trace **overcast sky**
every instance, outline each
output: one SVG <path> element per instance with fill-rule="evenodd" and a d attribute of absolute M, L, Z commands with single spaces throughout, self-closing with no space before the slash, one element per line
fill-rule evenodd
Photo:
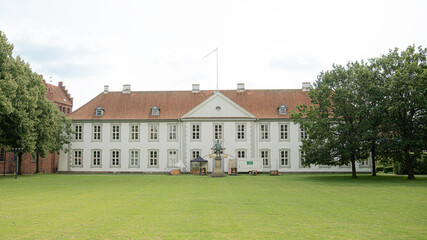
<path fill-rule="evenodd" d="M 300 88 L 303 81 L 313 82 L 320 71 L 331 69 L 332 63 L 343 64 L 349 61 L 378 57 L 394 47 L 403 49 L 412 44 L 427 46 L 427 1 L 265 1 L 204 1 L 200 0 L 190 1 L 86 1 L 34 1 L 0 0 L 0 28 L 14 45 L 14 56 L 19 55 L 29 62 L 33 70 L 43 75 L 46 80 L 56 85 L 61 80 L 74 98 L 74 111 L 103 91 L 103 85 L 109 85 L 111 91 L 122 91 L 122 84 L 131 84 L 134 91 L 159 90 L 190 90 L 193 83 L 199 83 L 202 89 L 216 89 L 216 58 L 215 53 L 202 61 L 202 57 L 219 47 L 219 89 L 235 89 L 237 83 L 244 82 L 247 89 L 285 89 Z"/>

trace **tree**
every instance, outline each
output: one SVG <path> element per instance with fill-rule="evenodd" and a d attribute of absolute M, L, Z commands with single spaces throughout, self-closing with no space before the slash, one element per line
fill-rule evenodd
<path fill-rule="evenodd" d="M 311 99 L 311 106 L 302 105 L 298 106 L 299 113 L 292 113 L 291 117 L 305 129 L 309 137 L 303 140 L 301 150 L 305 153 L 301 164 L 306 165 L 314 164 L 317 165 L 329 165 L 336 166 L 351 164 L 353 178 L 357 178 L 356 171 L 356 162 L 364 160 L 368 157 L 368 145 L 366 139 L 369 126 L 367 118 L 368 114 L 365 110 L 365 100 L 360 96 L 372 76 L 367 65 L 363 62 L 350 62 L 344 67 L 340 65 L 334 65 L 332 70 L 321 73 L 314 84 L 314 88 L 308 93 Z"/>
<path fill-rule="evenodd" d="M 406 166 L 408 174 L 408 179 L 415 179 L 413 165 L 415 160 L 421 157 L 422 152 L 427 149 L 427 64 L 426 59 L 427 53 L 427 49 L 421 47 L 409 46 L 407 49 L 399 53 L 399 49 L 390 50 L 388 54 L 372 60 L 375 72 L 377 71 L 382 82 L 384 82 L 385 92 L 383 104 L 385 113 L 380 130 L 385 146 L 392 155 L 394 161 L 402 162 Z"/>

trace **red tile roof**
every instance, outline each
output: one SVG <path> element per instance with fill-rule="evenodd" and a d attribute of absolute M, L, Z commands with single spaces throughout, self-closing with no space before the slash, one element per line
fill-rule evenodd
<path fill-rule="evenodd" d="M 58 83 L 59 86 L 55 86 L 51 84 L 47 83 L 45 83 L 45 85 L 48 89 L 48 90 L 46 94 L 46 98 L 55 102 L 71 106 L 72 108 L 73 102 L 73 98 L 70 97 L 70 95 L 61 82 Z"/>
<path fill-rule="evenodd" d="M 213 89 L 196 93 L 189 91 L 139 91 L 128 94 L 124 94 L 121 92 L 109 92 L 105 95 L 103 92 L 67 117 L 78 120 L 100 119 L 105 120 L 147 119 L 178 119 L 214 94 Z M 243 92 L 238 92 L 235 90 L 220 90 L 221 93 L 258 118 L 264 119 L 269 118 L 289 118 L 289 112 L 296 110 L 296 105 L 301 104 L 310 104 L 308 92 L 304 92 L 300 89 L 294 90 L 247 90 Z M 288 108 L 288 114 L 279 116 L 277 107 L 284 103 Z M 160 108 L 160 112 L 159 116 L 151 116 L 150 108 L 156 105 Z M 105 113 L 100 117 L 95 116 L 95 110 L 99 105 L 105 109 Z"/>

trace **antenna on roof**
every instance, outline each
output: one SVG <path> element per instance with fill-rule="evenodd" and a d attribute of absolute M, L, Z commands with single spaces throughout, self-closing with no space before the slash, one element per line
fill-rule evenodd
<path fill-rule="evenodd" d="M 218 47 L 215 49 L 207 55 L 206 56 L 202 58 L 202 60 L 209 56 L 213 53 L 216 52 L 216 77 L 217 87 L 217 91 L 219 90 L 218 85 Z"/>

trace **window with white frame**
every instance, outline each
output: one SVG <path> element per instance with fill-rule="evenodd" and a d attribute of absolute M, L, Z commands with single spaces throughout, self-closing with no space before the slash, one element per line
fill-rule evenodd
<path fill-rule="evenodd" d="M 237 150 L 237 158 L 242 158 L 242 159 L 246 158 L 246 150 Z"/>
<path fill-rule="evenodd" d="M 270 164 L 270 158 L 269 154 L 270 155 L 268 150 L 261 150 L 260 152 L 260 156 L 263 160 L 263 165 L 264 167 L 268 167 Z"/>
<path fill-rule="evenodd" d="M 370 160 L 366 159 L 362 161 L 361 162 L 361 167 L 368 167 L 369 165 L 369 161 Z"/>
<path fill-rule="evenodd" d="M 82 150 L 74 150 L 73 153 L 73 165 L 76 166 L 82 166 L 82 160 L 83 162 L 82 155 Z"/>
<path fill-rule="evenodd" d="M 191 153 L 192 159 L 194 159 L 198 157 L 199 155 L 200 157 L 200 150 L 192 150 Z"/>
<path fill-rule="evenodd" d="M 158 150 L 150 150 L 149 153 L 149 167 L 154 167 L 158 166 Z"/>
<path fill-rule="evenodd" d="M 177 140 L 177 125 L 175 124 L 170 124 L 168 127 L 168 139 L 171 140 Z"/>
<path fill-rule="evenodd" d="M 216 140 L 219 139 L 223 139 L 223 125 L 221 124 L 214 124 L 214 137 Z"/>
<path fill-rule="evenodd" d="M 305 154 L 305 152 L 304 151 L 300 151 L 300 166 L 303 167 L 303 162 Z"/>
<path fill-rule="evenodd" d="M 93 125 L 93 140 L 101 140 L 101 125 L 100 125 L 96 124 L 98 125 Z"/>
<path fill-rule="evenodd" d="M 289 138 L 288 139 L 289 133 L 289 125 L 287 124 L 281 124 L 279 125 L 280 131 L 280 140 L 288 140 Z"/>
<path fill-rule="evenodd" d="M 191 128 L 191 132 L 192 140 L 200 140 L 200 125 L 198 124 L 192 124 Z"/>
<path fill-rule="evenodd" d="M 149 125 L 149 140 L 158 140 L 158 125 Z"/>
<path fill-rule="evenodd" d="M 112 150 L 111 153 L 111 166 L 114 167 L 119 167 L 120 165 L 120 151 L 118 150 Z"/>
<path fill-rule="evenodd" d="M 280 150 L 279 154 L 280 160 L 280 164 L 282 167 L 286 167 L 290 166 L 289 155 L 289 150 Z"/>
<path fill-rule="evenodd" d="M 135 149 L 132 149 L 130 150 L 129 159 L 130 157 L 129 162 L 129 166 L 132 167 L 138 167 L 139 165 L 139 156 L 140 158 L 139 150 Z"/>
<path fill-rule="evenodd" d="M 176 150 L 168 150 L 168 167 L 170 168 L 175 167 L 178 161 L 178 153 L 177 155 L 178 151 Z"/>
<path fill-rule="evenodd" d="M 120 141 L 120 125 L 116 124 L 114 125 L 112 125 L 112 140 L 118 141 L 119 139 Z"/>
<path fill-rule="evenodd" d="M 268 140 L 269 138 L 269 125 L 267 124 L 261 124 L 260 127 L 260 132 L 261 140 Z"/>
<path fill-rule="evenodd" d="M 83 136 L 83 126 L 81 125 L 75 125 L 74 129 L 75 131 L 75 140 L 81 140 L 83 139 L 82 134 Z"/>
<path fill-rule="evenodd" d="M 245 124 L 238 124 L 236 125 L 237 135 L 237 140 L 245 140 L 246 134 L 245 135 L 246 128 Z"/>
<path fill-rule="evenodd" d="M 135 141 L 139 140 L 139 125 L 135 124 L 131 124 L 133 125 L 130 125 L 130 140 Z"/>
<path fill-rule="evenodd" d="M 308 136 L 304 127 L 302 125 L 300 128 L 300 140 L 307 139 L 308 137 Z"/>
<path fill-rule="evenodd" d="M 97 167 L 101 166 L 101 150 L 92 150 L 92 166 L 97 166 Z"/>

